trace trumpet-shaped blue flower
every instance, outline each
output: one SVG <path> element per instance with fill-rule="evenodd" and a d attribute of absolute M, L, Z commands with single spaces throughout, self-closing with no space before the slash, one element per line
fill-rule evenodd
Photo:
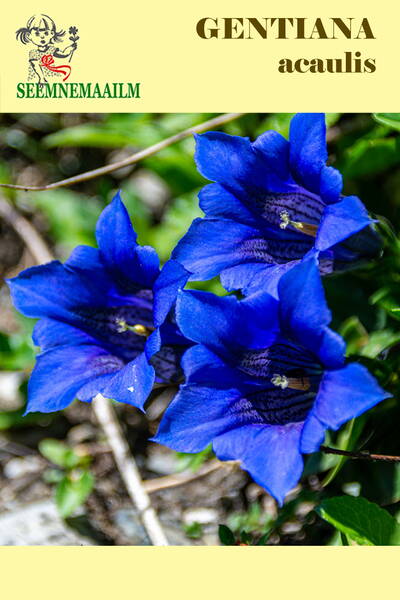
<path fill-rule="evenodd" d="M 345 344 L 341 337 L 328 327 L 331 317 L 326 304 L 315 255 L 302 261 L 281 277 L 278 287 L 279 300 L 265 293 L 256 294 L 241 301 L 232 296 L 218 297 L 206 292 L 179 292 L 177 304 L 177 321 L 184 335 L 197 343 L 184 354 L 183 363 L 186 381 L 166 412 L 154 440 L 178 451 L 198 452 L 212 442 L 215 453 L 221 460 L 239 460 L 252 477 L 281 503 L 287 493 L 299 480 L 303 466 L 302 454 L 317 451 L 324 438 L 326 428 L 336 430 L 346 421 L 359 415 L 388 396 L 364 366 L 355 363 L 345 364 Z"/>
<path fill-rule="evenodd" d="M 360 200 L 356 196 L 342 197 L 342 175 L 335 169 L 326 165 L 327 158 L 325 118 L 323 114 L 298 114 L 291 121 L 289 142 L 275 131 L 267 131 L 251 143 L 248 138 L 228 135 L 220 132 L 211 132 L 196 136 L 196 162 L 201 175 L 214 182 L 202 189 L 199 195 L 201 207 L 206 218 L 196 219 L 173 253 L 173 258 L 180 262 L 191 274 L 191 279 L 198 280 L 208 279 L 220 274 L 222 283 L 227 290 L 242 289 L 246 295 L 262 287 L 275 293 L 278 278 L 297 261 L 315 249 L 319 252 L 321 273 L 325 273 L 354 264 L 356 260 L 376 254 L 380 246 L 378 237 L 370 226 L 372 222 Z"/>
<path fill-rule="evenodd" d="M 188 343 L 167 314 L 171 303 L 164 309 L 163 297 L 159 298 L 157 312 L 153 314 L 154 287 L 159 275 L 158 256 L 153 248 L 137 245 L 135 233 L 124 205 L 118 194 L 100 216 L 95 230 L 99 249 L 87 246 L 78 246 L 65 264 L 55 261 L 25 270 L 17 277 L 9 281 L 13 301 L 18 310 L 27 316 L 40 319 L 34 329 L 33 340 L 41 349 L 29 382 L 27 411 L 50 412 L 63 409 L 76 398 L 89 402 L 98 392 L 110 398 L 142 408 L 155 382 L 174 382 L 180 378 L 180 358 Z M 155 328 L 154 319 L 160 327 Z"/>

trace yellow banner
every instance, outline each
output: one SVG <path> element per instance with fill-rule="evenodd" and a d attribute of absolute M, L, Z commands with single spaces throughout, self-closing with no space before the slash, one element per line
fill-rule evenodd
<path fill-rule="evenodd" d="M 253 112 L 328 111 L 368 112 L 378 110 L 399 111 L 396 85 L 398 74 L 398 54 L 397 50 L 399 6 L 387 0 L 377 3 L 337 1 L 333 4 L 311 0 L 301 3 L 284 0 L 277 5 L 255 0 L 244 2 L 233 0 L 155 3 L 121 0 L 105 5 L 71 0 L 65 4 L 22 0 L 2 15 L 1 26 L 0 111 L 5 112 L 65 112 L 70 111 L 121 112 L 206 112 L 249 111 Z M 40 37 L 40 15 L 46 15 L 49 32 L 46 39 Z"/>
<path fill-rule="evenodd" d="M 255 596 L 261 599 L 275 597 L 285 599 L 296 598 L 334 600 L 338 598 L 362 598 L 366 600 L 375 600 L 396 587 L 398 555 L 396 551 L 388 548 L 338 547 L 215 548 L 211 547 L 173 548 L 69 548 L 65 547 L 37 548 L 15 548 L 0 552 L 2 568 L 2 593 L 4 598 L 42 600 L 70 600 L 71 598 L 105 600 L 112 598 L 135 598 L 187 600 L 222 599 L 238 600 Z"/>

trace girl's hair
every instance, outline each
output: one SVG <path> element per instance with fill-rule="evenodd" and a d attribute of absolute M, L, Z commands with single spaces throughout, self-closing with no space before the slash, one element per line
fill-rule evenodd
<path fill-rule="evenodd" d="M 39 14 L 31 17 L 28 21 L 26 27 L 21 28 L 17 30 L 16 35 L 17 40 L 20 40 L 23 44 L 27 44 L 30 40 L 30 34 L 32 30 L 38 29 L 42 29 L 51 30 L 52 34 L 52 41 L 56 42 L 60 42 L 65 35 L 65 31 L 61 30 L 57 31 L 55 23 L 52 18 L 48 16 L 43 14 Z"/>

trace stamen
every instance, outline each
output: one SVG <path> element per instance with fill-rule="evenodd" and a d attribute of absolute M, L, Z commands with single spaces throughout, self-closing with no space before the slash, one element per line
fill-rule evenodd
<path fill-rule="evenodd" d="M 282 229 L 286 229 L 290 225 L 296 229 L 300 230 L 303 234 L 309 235 L 313 237 L 316 237 L 318 226 L 316 225 L 291 220 L 289 214 L 287 210 L 280 211 L 280 218 L 281 220 L 279 226 Z"/>
<path fill-rule="evenodd" d="M 134 324 L 136 325 L 132 326 L 131 330 L 138 335 L 146 337 L 149 337 L 150 335 L 154 330 L 154 328 L 145 326 L 141 324 Z"/>
<path fill-rule="evenodd" d="M 288 379 L 285 375 L 275 374 L 274 374 L 271 380 L 271 383 L 277 387 L 282 387 L 280 388 L 285 389 L 287 388 L 289 384 L 289 380 Z"/>
<path fill-rule="evenodd" d="M 154 328 L 143 325 L 142 324 L 128 325 L 124 319 L 116 318 L 117 330 L 118 333 L 123 333 L 127 331 L 130 331 L 140 336 L 149 337 L 154 330 Z"/>
<path fill-rule="evenodd" d="M 120 333 L 126 332 L 128 330 L 128 326 L 125 320 L 117 318 L 116 320 L 117 328 L 117 332 Z"/>
<path fill-rule="evenodd" d="M 310 380 L 307 378 L 289 378 L 284 375 L 274 374 L 271 379 L 271 383 L 277 387 L 284 389 L 288 388 L 303 391 L 308 391 L 310 388 Z"/>

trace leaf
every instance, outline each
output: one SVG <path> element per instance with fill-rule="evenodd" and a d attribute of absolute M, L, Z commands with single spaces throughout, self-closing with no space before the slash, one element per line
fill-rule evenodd
<path fill-rule="evenodd" d="M 379 174 L 400 163 L 400 148 L 398 138 L 382 138 L 378 139 L 360 139 L 349 149 L 345 153 L 346 157 L 346 161 L 342 169 L 343 175 L 350 178 L 369 177 Z"/>
<path fill-rule="evenodd" d="M 178 463 L 178 472 L 180 472 L 189 469 L 195 472 L 213 455 L 212 448 L 211 444 L 203 450 L 197 453 L 177 453 Z"/>
<path fill-rule="evenodd" d="M 79 506 L 83 504 L 93 489 L 94 483 L 94 478 L 89 471 L 83 471 L 77 476 L 65 476 L 59 483 L 56 488 L 55 497 L 56 504 L 61 517 L 65 518 L 71 515 Z"/>
<path fill-rule="evenodd" d="M 39 450 L 41 454 L 51 462 L 66 469 L 71 469 L 79 465 L 82 459 L 70 448 L 64 443 L 54 439 L 44 439 L 39 444 Z"/>
<path fill-rule="evenodd" d="M 361 545 L 400 545 L 400 527 L 396 520 L 384 509 L 362 497 L 343 496 L 341 497 L 335 497 L 325 500 L 315 509 L 320 516 L 349 538 Z"/>
<path fill-rule="evenodd" d="M 261 546 L 267 545 L 268 540 L 271 534 L 271 531 L 267 531 L 266 533 L 261 536 L 256 545 Z"/>
<path fill-rule="evenodd" d="M 240 532 L 240 539 L 241 543 L 247 545 L 251 545 L 253 541 L 253 537 L 250 533 L 243 530 L 243 531 Z"/>
<path fill-rule="evenodd" d="M 232 545 L 236 545 L 236 540 L 234 535 L 230 528 L 225 525 L 221 524 L 220 523 L 218 530 L 219 538 L 222 544 L 231 546 Z"/>
<path fill-rule="evenodd" d="M 368 333 L 363 325 L 357 316 L 351 316 L 343 322 L 339 330 L 339 334 L 346 340 L 347 355 L 350 355 L 359 352 L 368 341 Z"/>
<path fill-rule="evenodd" d="M 115 148 L 124 147 L 128 145 L 134 145 L 135 140 L 129 133 L 129 131 L 121 131 L 113 129 L 109 129 L 100 124 L 92 124 L 88 123 L 60 130 L 45 137 L 43 141 L 44 145 L 49 148 L 60 147 L 102 147 Z"/>
<path fill-rule="evenodd" d="M 400 113 L 374 113 L 373 118 L 377 121 L 396 130 L 400 130 Z"/>
<path fill-rule="evenodd" d="M 382 351 L 386 350 L 396 344 L 400 341 L 400 333 L 389 330 L 383 330 L 379 331 L 375 331 L 370 334 L 368 343 L 360 350 L 360 354 L 369 358 L 376 358 Z"/>
<path fill-rule="evenodd" d="M 185 525 L 184 524 L 184 529 L 185 535 L 189 538 L 194 539 L 198 539 L 202 536 L 203 532 L 203 526 L 199 523 L 196 520 L 195 522 Z"/>

